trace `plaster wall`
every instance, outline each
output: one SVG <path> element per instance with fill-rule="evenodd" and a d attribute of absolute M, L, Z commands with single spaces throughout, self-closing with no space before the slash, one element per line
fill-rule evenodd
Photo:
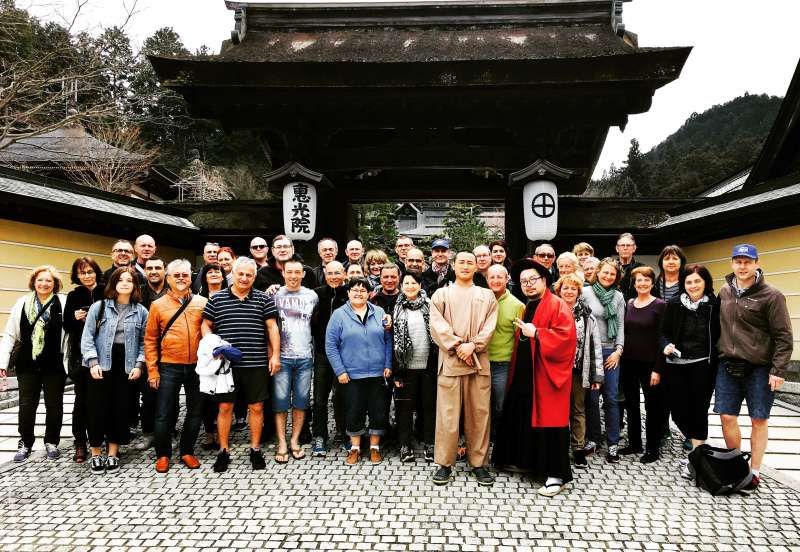
<path fill-rule="evenodd" d="M 0 333 L 3 332 L 10 310 L 16 300 L 27 291 L 28 274 L 31 269 L 42 264 L 51 264 L 60 271 L 65 286 L 64 293 L 75 287 L 68 281 L 72 264 L 78 256 L 92 256 L 104 270 L 111 266 L 110 251 L 113 244 L 119 237 L 78 232 L 42 225 L 29 224 L 0 218 Z M 194 259 L 194 253 L 187 250 L 168 247 L 159 247 L 156 253 L 167 261 L 180 257 Z M 133 242 L 136 236 L 123 236 Z"/>

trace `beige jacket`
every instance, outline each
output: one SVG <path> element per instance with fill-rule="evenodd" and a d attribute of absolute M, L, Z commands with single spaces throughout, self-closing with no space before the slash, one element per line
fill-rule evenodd
<path fill-rule="evenodd" d="M 439 346 L 438 373 L 449 376 L 459 376 L 477 373 L 490 376 L 488 348 L 497 322 L 498 305 L 494 295 L 490 290 L 475 286 L 462 290 L 456 283 L 435 291 L 431 300 L 430 319 L 430 330 L 433 341 Z M 470 366 L 458 358 L 455 351 L 460 344 L 470 342 L 475 345 L 474 366 Z"/>

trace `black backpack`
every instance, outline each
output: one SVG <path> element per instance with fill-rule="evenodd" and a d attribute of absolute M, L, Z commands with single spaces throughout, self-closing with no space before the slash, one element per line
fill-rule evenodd
<path fill-rule="evenodd" d="M 744 452 L 738 449 L 715 448 L 707 444 L 703 444 L 694 449 L 689 455 L 689 461 L 695 472 L 696 485 L 705 489 L 715 496 L 728 495 L 740 493 L 751 481 L 753 477 L 749 464 L 750 453 Z"/>

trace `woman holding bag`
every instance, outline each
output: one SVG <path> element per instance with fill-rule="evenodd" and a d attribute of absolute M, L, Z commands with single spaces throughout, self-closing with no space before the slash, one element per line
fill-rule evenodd
<path fill-rule="evenodd" d="M 23 462 L 29 457 L 35 440 L 34 433 L 35 419 L 41 393 L 44 392 L 46 411 L 45 447 L 48 459 L 54 460 L 60 457 L 59 446 L 63 415 L 63 396 L 66 374 L 63 358 L 64 331 L 63 326 L 64 296 L 58 294 L 63 285 L 60 276 L 55 267 L 44 265 L 36 268 L 29 274 L 28 287 L 30 291 L 18 300 L 11 310 L 0 346 L 0 377 L 5 379 L 13 351 L 19 390 L 19 403 L 18 428 L 20 436 L 19 448 L 14 457 L 14 462 Z"/>
<path fill-rule="evenodd" d="M 92 305 L 87 316 L 81 342 L 81 351 L 85 365 L 90 368 L 87 388 L 88 410 L 88 433 L 91 450 L 90 469 L 93 474 L 100 474 L 106 471 L 111 473 L 119 470 L 118 450 L 120 442 L 127 436 L 128 381 L 140 378 L 144 367 L 144 331 L 148 313 L 144 306 L 140 305 L 141 295 L 135 270 L 130 267 L 121 267 L 114 271 L 105 290 L 105 299 Z M 101 457 L 101 449 L 104 439 L 107 443 L 107 458 Z"/>

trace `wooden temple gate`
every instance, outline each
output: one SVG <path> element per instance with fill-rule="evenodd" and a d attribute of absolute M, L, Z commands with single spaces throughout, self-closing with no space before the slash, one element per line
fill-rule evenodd
<path fill-rule="evenodd" d="M 320 208 L 315 237 L 329 234 L 343 241 L 353 233 L 346 214 L 352 203 L 415 200 L 504 200 L 506 208 L 506 234 L 515 257 L 531 246 L 522 232 L 525 209 L 522 197 L 525 182 L 545 179 L 557 184 L 560 218 L 557 243 L 592 237 L 599 244 L 609 242 L 619 230 L 645 230 L 649 212 L 663 212 L 669 202 L 606 202 L 581 198 L 611 126 L 624 127 L 629 115 L 648 111 L 655 90 L 677 78 L 690 51 L 689 47 L 641 48 L 622 23 L 622 0 L 457 0 L 445 2 L 320 2 L 270 3 L 227 2 L 235 12 L 235 28 L 217 56 L 150 59 L 162 83 L 185 97 L 193 117 L 217 119 L 228 129 L 254 129 L 276 173 L 293 162 L 326 179 L 318 194 Z"/>

